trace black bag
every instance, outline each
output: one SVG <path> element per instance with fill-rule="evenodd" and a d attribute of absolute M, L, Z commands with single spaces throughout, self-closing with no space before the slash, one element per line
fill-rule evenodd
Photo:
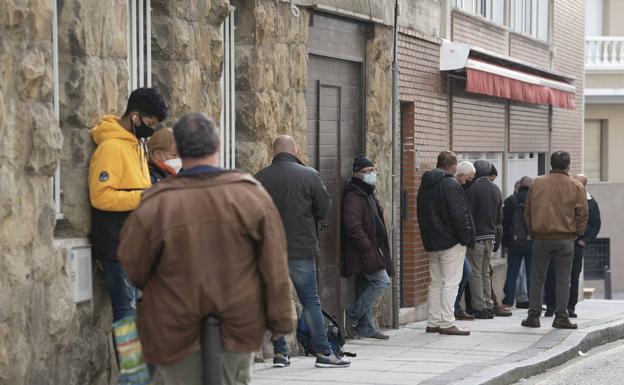
<path fill-rule="evenodd" d="M 329 343 L 334 354 L 338 357 L 348 356 L 355 358 L 356 354 L 343 351 L 342 347 L 344 346 L 345 342 L 345 338 L 344 338 L 336 318 L 325 311 L 321 310 L 324 317 L 327 337 Z M 303 317 L 300 317 L 298 321 L 297 332 L 297 339 L 304 349 L 305 355 L 314 355 L 318 352 L 315 351 L 311 341 L 310 330 Z"/>
<path fill-rule="evenodd" d="M 514 196 L 513 197 L 514 205 L 514 210 L 512 218 L 510 247 L 515 249 L 526 248 L 531 248 L 532 244 L 532 239 L 525 221 L 524 214 L 525 204 L 521 202 Z"/>

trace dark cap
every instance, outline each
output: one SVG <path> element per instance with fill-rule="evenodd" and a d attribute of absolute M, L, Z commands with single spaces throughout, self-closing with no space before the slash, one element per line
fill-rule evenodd
<path fill-rule="evenodd" d="M 359 155 L 354 159 L 353 164 L 353 171 L 359 171 L 365 168 L 374 166 L 374 163 L 368 158 L 364 155 Z"/>

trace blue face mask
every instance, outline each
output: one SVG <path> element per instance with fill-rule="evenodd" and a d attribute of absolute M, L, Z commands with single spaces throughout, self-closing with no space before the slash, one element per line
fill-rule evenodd
<path fill-rule="evenodd" d="M 368 184 L 372 186 L 375 186 L 377 178 L 377 173 L 375 172 L 370 172 L 372 173 L 364 174 L 363 177 L 363 181 Z"/>

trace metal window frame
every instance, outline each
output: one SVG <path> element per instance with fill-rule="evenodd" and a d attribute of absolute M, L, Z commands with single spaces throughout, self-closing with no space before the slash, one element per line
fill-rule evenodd
<path fill-rule="evenodd" d="M 235 23 L 235 8 L 230 6 L 230 14 L 226 18 L 222 24 L 221 29 L 223 41 L 223 69 L 220 81 L 222 93 L 222 100 L 220 120 L 220 163 L 224 168 L 231 169 L 236 167 L 235 144 L 236 133 L 235 122 L 235 32 L 236 28 Z"/>
<path fill-rule="evenodd" d="M 140 87 L 151 87 L 152 83 L 151 37 L 151 0 L 127 0 L 128 19 L 127 26 L 128 33 L 127 46 L 128 53 L 127 57 L 128 67 L 128 94 Z"/>

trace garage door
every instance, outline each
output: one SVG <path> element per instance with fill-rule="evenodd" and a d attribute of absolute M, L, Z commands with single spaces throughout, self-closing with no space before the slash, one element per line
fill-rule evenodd
<path fill-rule="evenodd" d="M 310 34 L 310 39 L 314 39 L 309 60 L 309 80 L 306 94 L 307 116 L 307 152 L 310 164 L 319 171 L 332 199 L 332 209 L 322 226 L 320 234 L 321 254 L 318 263 L 318 275 L 319 291 L 323 307 L 341 318 L 343 304 L 352 301 L 354 289 L 352 280 L 341 279 L 340 270 L 341 253 L 340 222 L 341 193 L 345 182 L 351 174 L 351 166 L 353 158 L 362 151 L 362 63 L 352 60 L 337 59 L 341 56 L 335 51 L 337 41 L 358 40 L 351 43 L 351 47 L 363 46 L 363 30 L 358 23 L 316 15 Z M 351 51 L 349 57 L 356 58 L 359 51 Z"/>

